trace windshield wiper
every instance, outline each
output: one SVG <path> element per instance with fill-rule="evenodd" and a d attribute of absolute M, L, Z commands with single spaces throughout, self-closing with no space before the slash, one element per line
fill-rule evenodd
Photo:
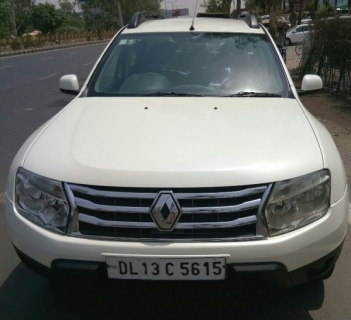
<path fill-rule="evenodd" d="M 168 92 L 164 92 L 160 91 L 161 92 L 150 93 L 152 94 L 148 94 L 145 96 L 164 97 L 162 96 L 185 97 L 203 97 L 203 95 L 187 93 L 177 92 L 171 92 L 173 91 Z"/>
<path fill-rule="evenodd" d="M 222 97 L 281 97 L 281 95 L 276 94 L 272 93 L 260 92 L 251 92 L 241 91 L 235 94 L 226 95 L 222 95 Z"/>

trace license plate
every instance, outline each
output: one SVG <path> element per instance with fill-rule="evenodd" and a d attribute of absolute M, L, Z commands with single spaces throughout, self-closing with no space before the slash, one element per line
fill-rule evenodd
<path fill-rule="evenodd" d="M 186 258 L 159 258 L 129 257 L 106 256 L 107 269 L 109 278 L 124 279 L 158 280 L 222 280 L 226 278 L 226 264 L 225 257 Z"/>

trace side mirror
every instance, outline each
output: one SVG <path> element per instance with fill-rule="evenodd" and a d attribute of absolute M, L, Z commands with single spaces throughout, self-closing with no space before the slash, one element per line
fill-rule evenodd
<path fill-rule="evenodd" d="M 319 75 L 315 75 L 308 74 L 304 76 L 302 81 L 301 90 L 298 90 L 298 92 L 300 96 L 306 94 L 312 93 L 319 90 L 323 89 L 323 82 Z"/>
<path fill-rule="evenodd" d="M 69 94 L 76 95 L 79 93 L 79 84 L 78 79 L 76 75 L 70 74 L 72 75 L 66 75 L 60 78 L 59 83 L 59 88 L 61 92 Z"/>

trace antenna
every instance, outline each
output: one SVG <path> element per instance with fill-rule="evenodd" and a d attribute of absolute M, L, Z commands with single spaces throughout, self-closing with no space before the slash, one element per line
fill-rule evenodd
<path fill-rule="evenodd" d="M 194 14 L 192 22 L 192 24 L 189 30 L 192 31 L 196 30 L 195 29 L 194 26 L 194 22 L 196 15 L 196 13 L 198 5 L 198 0 L 196 2 L 196 4 Z"/>

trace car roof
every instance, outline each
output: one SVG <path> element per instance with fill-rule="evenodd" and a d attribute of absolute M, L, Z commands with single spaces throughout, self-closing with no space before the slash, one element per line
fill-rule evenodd
<path fill-rule="evenodd" d="M 208 32 L 231 33 L 245 33 L 264 34 L 263 28 L 250 28 L 244 20 L 240 20 L 220 18 L 195 18 L 194 23 L 194 32 Z M 123 32 L 124 34 L 143 33 L 152 33 L 175 32 L 188 32 L 192 24 L 193 20 L 192 18 L 174 18 L 172 19 L 163 19 L 147 21 L 141 24 L 136 28 L 126 28 Z"/>

